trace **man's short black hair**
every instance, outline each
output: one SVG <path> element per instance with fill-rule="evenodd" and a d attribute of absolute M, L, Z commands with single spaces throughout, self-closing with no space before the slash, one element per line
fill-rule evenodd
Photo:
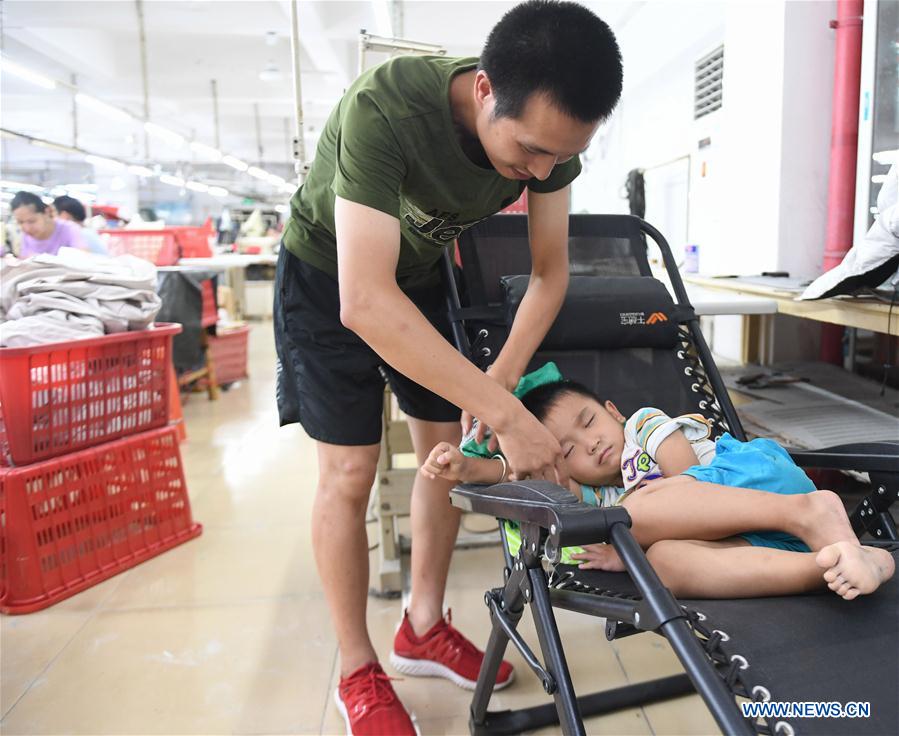
<path fill-rule="evenodd" d="M 86 218 L 86 210 L 83 204 L 77 199 L 70 196 L 65 195 L 55 198 L 53 204 L 58 213 L 67 212 L 77 223 L 83 223 Z"/>
<path fill-rule="evenodd" d="M 495 117 L 519 118 L 530 95 L 544 92 L 561 112 L 582 122 L 592 123 L 607 118 L 619 100 L 622 88 L 622 61 L 619 47 L 611 28 L 588 9 L 573 2 L 554 0 L 529 0 L 508 11 L 492 30 L 481 54 L 479 68 L 486 72 L 496 97 Z"/>
<path fill-rule="evenodd" d="M 520 398 L 526 409 L 542 422 L 551 410 L 564 395 L 574 395 L 592 399 L 602 405 L 603 401 L 592 391 L 584 385 L 574 381 L 564 380 L 541 385 L 529 391 Z"/>
<path fill-rule="evenodd" d="M 10 208 L 12 212 L 22 206 L 33 206 L 36 212 L 45 212 L 46 206 L 42 199 L 33 193 L 25 191 L 18 191 L 10 202 Z"/>

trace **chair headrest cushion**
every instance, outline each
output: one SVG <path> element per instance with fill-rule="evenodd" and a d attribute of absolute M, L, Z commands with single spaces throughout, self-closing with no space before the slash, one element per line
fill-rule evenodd
<path fill-rule="evenodd" d="M 665 285 L 656 279 L 648 277 L 575 276 L 570 277 L 568 291 L 558 316 L 541 345 L 541 350 L 580 350 L 646 347 L 655 348 L 673 348 L 678 342 L 677 309 Z M 529 275 L 515 275 L 501 277 L 508 326 L 510 327 L 527 288 Z"/>

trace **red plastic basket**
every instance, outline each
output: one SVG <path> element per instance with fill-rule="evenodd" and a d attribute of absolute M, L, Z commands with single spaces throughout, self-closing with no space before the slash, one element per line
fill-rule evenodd
<path fill-rule="evenodd" d="M 172 337 L 181 331 L 180 324 L 160 324 L 151 329 L 27 347 L 0 349 L 0 465 L 23 465 L 164 425 L 168 422 L 169 386 L 167 370 L 171 360 Z"/>
<path fill-rule="evenodd" d="M 209 242 L 210 232 L 207 227 L 181 226 L 171 228 L 175 235 L 181 258 L 195 258 L 212 257 L 212 252 Z"/>
<path fill-rule="evenodd" d="M 218 320 L 217 302 L 214 287 L 214 282 L 211 278 L 201 282 L 201 327 L 208 327 L 215 325 Z"/>
<path fill-rule="evenodd" d="M 141 230 L 104 229 L 99 231 L 103 235 L 109 254 L 115 256 L 130 254 L 152 262 L 158 266 L 166 266 L 175 265 L 179 258 L 179 251 L 174 229 Z"/>
<path fill-rule="evenodd" d="M 229 384 L 248 377 L 247 365 L 248 361 L 248 338 L 250 329 L 249 325 L 228 329 L 219 329 L 216 335 L 210 338 L 209 347 L 215 368 L 216 380 L 219 385 Z"/>
<path fill-rule="evenodd" d="M 26 467 L 0 471 L 0 610 L 4 613 L 25 613 L 45 608 L 200 534 L 203 527 L 193 522 L 175 427 L 166 427 Z"/>

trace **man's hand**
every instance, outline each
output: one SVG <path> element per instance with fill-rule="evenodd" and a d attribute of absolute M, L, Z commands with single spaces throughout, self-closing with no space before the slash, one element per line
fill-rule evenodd
<path fill-rule="evenodd" d="M 522 407 L 515 420 L 501 430 L 495 428 L 495 435 L 509 464 L 510 469 L 509 480 L 533 479 L 550 481 L 567 488 L 569 479 L 561 448 L 555 437 L 531 414 Z"/>
<path fill-rule="evenodd" d="M 502 369 L 496 364 L 492 364 L 484 373 L 490 377 L 511 393 L 518 384 L 520 377 Z M 475 418 L 467 411 L 463 409 L 461 418 L 462 434 L 466 435 L 471 431 Z M 478 444 L 482 443 L 489 428 L 484 422 L 479 421 L 474 439 Z M 498 443 L 495 433 L 491 438 L 487 448 L 491 452 L 496 452 L 498 448 Z"/>
<path fill-rule="evenodd" d="M 448 481 L 455 482 L 463 481 L 466 464 L 466 458 L 457 447 L 447 442 L 440 442 L 432 450 L 420 470 L 425 477 L 432 479 L 441 478 Z"/>

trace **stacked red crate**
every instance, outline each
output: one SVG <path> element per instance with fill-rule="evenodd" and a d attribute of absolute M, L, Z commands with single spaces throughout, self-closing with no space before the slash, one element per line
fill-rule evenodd
<path fill-rule="evenodd" d="M 175 428 L 169 426 L 169 370 L 172 336 L 180 331 L 180 325 L 160 325 L 152 329 L 22 348 L 0 348 L 0 548 L 0 612 L 23 613 L 44 608 L 141 561 L 199 534 L 202 528 L 192 520 Z"/>

